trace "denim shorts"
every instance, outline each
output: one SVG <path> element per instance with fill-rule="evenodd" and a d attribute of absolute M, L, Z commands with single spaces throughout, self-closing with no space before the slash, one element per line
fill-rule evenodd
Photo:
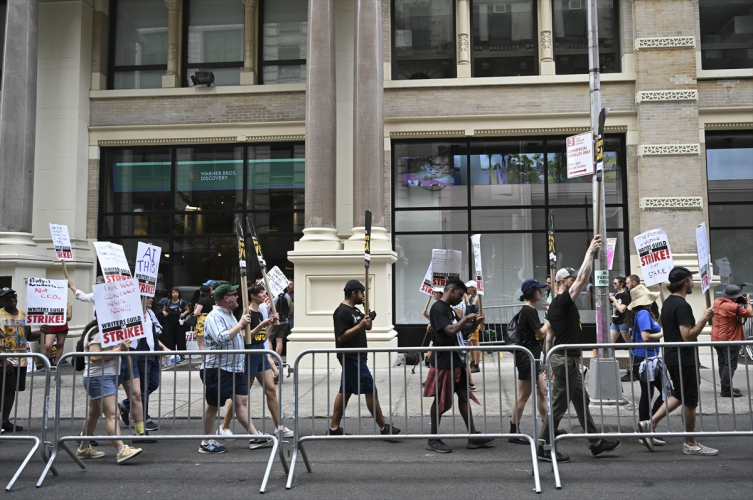
<path fill-rule="evenodd" d="M 125 380 L 130 381 L 128 370 L 128 357 L 122 356 L 120 359 L 121 364 L 120 369 L 118 380 L 118 385 L 122 385 Z M 140 376 L 137 361 L 137 356 L 131 356 L 131 360 L 133 371 L 133 379 L 140 378 Z"/>
<path fill-rule="evenodd" d="M 258 373 L 262 373 L 272 369 L 268 359 L 268 356 L 265 352 L 260 354 L 248 354 L 246 357 L 244 375 L 248 380 L 256 377 Z M 260 343 L 258 344 L 245 344 L 245 349 L 255 350 L 258 349 L 265 349 L 265 343 Z"/>
<path fill-rule="evenodd" d="M 339 393 L 352 394 L 370 394 L 374 392 L 374 381 L 366 362 L 352 359 L 346 356 L 342 359 L 339 359 L 342 369 L 342 373 L 340 383 Z"/>
<path fill-rule="evenodd" d="M 83 377 L 83 385 L 87 392 L 90 399 L 93 400 L 101 399 L 103 397 L 112 396 L 117 394 L 116 375 L 107 375 L 103 377 L 101 376 Z"/>
<path fill-rule="evenodd" d="M 618 331 L 622 333 L 624 333 L 628 332 L 628 327 L 627 325 L 623 323 L 618 325 L 614 323 L 611 323 L 610 330 L 613 331 Z"/>

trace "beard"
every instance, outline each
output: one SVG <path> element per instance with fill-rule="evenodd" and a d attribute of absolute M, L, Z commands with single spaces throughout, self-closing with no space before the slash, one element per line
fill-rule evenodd
<path fill-rule="evenodd" d="M 365 300 L 359 297 L 355 297 L 355 304 L 358 305 L 363 304 Z"/>

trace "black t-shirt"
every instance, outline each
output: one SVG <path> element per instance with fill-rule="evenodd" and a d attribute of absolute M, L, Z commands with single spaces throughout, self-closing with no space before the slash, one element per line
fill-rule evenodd
<path fill-rule="evenodd" d="M 626 291 L 615 294 L 615 301 L 613 306 L 612 324 L 619 325 L 624 324 L 624 320 L 627 312 L 627 308 L 624 313 L 619 313 L 616 308 L 615 305 L 619 304 L 624 305 L 629 305 L 631 300 L 629 293 Z"/>
<path fill-rule="evenodd" d="M 566 291 L 557 295 L 553 300 L 549 308 L 548 317 L 555 336 L 554 345 L 573 344 L 581 343 L 582 325 L 578 309 L 571 297 L 569 291 Z M 567 350 L 568 356 L 573 356 L 580 357 L 581 353 L 580 350 Z"/>
<path fill-rule="evenodd" d="M 354 327 L 364 319 L 364 313 L 358 309 L 344 304 L 340 304 L 333 314 L 336 348 L 367 348 L 367 337 L 365 328 L 360 330 L 350 339 L 344 342 L 339 342 L 338 337 Z M 355 360 L 367 361 L 368 356 L 366 352 L 357 354 L 347 354 L 348 357 Z M 342 359 L 342 355 L 338 355 L 338 359 Z"/>
<path fill-rule="evenodd" d="M 684 298 L 676 295 L 670 295 L 664 302 L 662 309 L 661 316 L 662 328 L 664 332 L 664 340 L 667 342 L 684 342 L 679 326 L 686 325 L 695 326 L 696 322 L 691 307 Z M 664 361 L 667 366 L 678 366 L 680 361 L 683 366 L 694 366 L 697 359 L 697 348 L 688 348 L 666 347 L 664 354 Z M 680 351 L 680 359 L 678 360 L 678 348 Z"/>
<path fill-rule="evenodd" d="M 252 330 L 258 326 L 264 319 L 262 312 L 250 310 L 249 312 L 251 316 L 251 322 L 249 325 Z M 251 345 L 255 345 L 260 344 L 265 342 L 267 337 L 266 332 L 266 328 L 262 328 L 253 336 Z"/>
<path fill-rule="evenodd" d="M 213 307 L 213 302 L 211 298 L 207 297 L 199 300 L 198 305 L 201 305 L 202 307 L 200 314 L 207 314 L 212 311 Z"/>
<path fill-rule="evenodd" d="M 439 300 L 430 308 L 430 321 L 432 332 L 432 340 L 434 345 L 443 347 L 460 345 L 457 334 L 449 335 L 444 331 L 444 328 L 458 322 L 458 318 L 453 308 L 443 301 Z M 441 369 L 451 369 L 451 354 L 452 356 L 452 368 L 464 366 L 457 351 L 451 353 L 446 351 L 435 351 L 432 356 L 436 359 L 436 368 Z"/>
<path fill-rule="evenodd" d="M 535 331 L 541 329 L 542 325 L 540 321 L 538 312 L 533 308 L 527 305 L 523 305 L 519 313 L 518 321 L 518 325 L 521 335 L 521 345 L 532 352 L 534 359 L 540 359 L 542 349 L 541 344 L 541 340 L 537 340 Z"/>

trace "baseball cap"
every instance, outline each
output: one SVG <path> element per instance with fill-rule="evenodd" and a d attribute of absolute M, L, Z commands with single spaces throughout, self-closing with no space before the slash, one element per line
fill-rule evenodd
<path fill-rule="evenodd" d="M 527 279 L 522 283 L 521 288 L 521 292 L 525 292 L 533 288 L 545 288 L 547 285 L 538 281 L 535 279 Z"/>
<path fill-rule="evenodd" d="M 206 282 L 202 284 L 205 286 L 208 286 L 217 287 L 218 283 L 214 280 L 211 280 L 211 279 Z"/>
<path fill-rule="evenodd" d="M 669 274 L 669 283 L 678 283 L 689 277 L 690 277 L 694 274 L 697 274 L 697 272 L 692 272 L 684 267 L 674 267 Z"/>
<path fill-rule="evenodd" d="M 470 288 L 471 287 L 476 288 L 477 286 L 477 285 L 476 281 L 471 280 L 466 282 L 465 283 L 466 288 Z"/>
<path fill-rule="evenodd" d="M 556 281 L 558 282 L 569 277 L 577 278 L 578 271 L 570 267 L 565 267 L 558 270 L 555 276 Z"/>
<path fill-rule="evenodd" d="M 443 293 L 444 291 L 444 287 L 438 286 L 434 286 L 433 285 L 432 290 L 434 293 Z"/>
<path fill-rule="evenodd" d="M 2 298 L 6 296 L 7 295 L 11 295 L 16 294 L 16 291 L 11 288 L 7 287 L 3 287 L 5 288 L 0 289 L 0 298 Z"/>
<path fill-rule="evenodd" d="M 360 281 L 356 280 L 349 280 L 346 284 L 344 288 L 345 293 L 346 292 L 358 290 L 365 290 L 364 286 Z"/>
<path fill-rule="evenodd" d="M 728 285 L 722 295 L 727 298 L 732 299 L 736 299 L 742 296 L 744 292 L 742 290 L 739 286 L 735 285 Z"/>
<path fill-rule="evenodd" d="M 221 300 L 229 293 L 238 289 L 240 285 L 234 285 L 224 284 L 217 287 L 214 292 L 214 296 L 215 300 Z"/>

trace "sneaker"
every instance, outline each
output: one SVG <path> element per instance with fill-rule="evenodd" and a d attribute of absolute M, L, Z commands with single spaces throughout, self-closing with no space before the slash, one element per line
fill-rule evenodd
<path fill-rule="evenodd" d="M 650 422 L 649 420 L 639 422 L 638 427 L 639 431 L 643 433 L 651 433 Z M 648 451 L 654 452 L 654 439 L 648 438 L 640 441 L 647 447 Z"/>
<path fill-rule="evenodd" d="M 221 426 L 223 425 L 220 425 L 217 433 L 218 435 L 227 436 L 231 436 L 234 434 L 233 433 L 230 429 L 226 429 Z M 235 440 L 233 439 L 227 439 L 230 440 Z"/>
<path fill-rule="evenodd" d="M 336 430 L 328 429 L 327 434 L 328 435 L 344 435 L 344 431 L 342 427 L 338 427 Z"/>
<path fill-rule="evenodd" d="M 508 442 L 513 444 L 517 444 L 526 445 L 530 444 L 529 440 L 525 438 L 521 437 L 510 437 L 512 438 L 508 438 Z"/>
<path fill-rule="evenodd" d="M 90 446 L 84 449 L 76 449 L 76 457 L 83 459 L 95 459 L 104 457 L 106 453 L 99 451 L 94 447 Z"/>
<path fill-rule="evenodd" d="M 687 455 L 693 455 L 714 456 L 718 454 L 718 451 L 719 450 L 704 446 L 699 443 L 697 447 L 691 447 L 684 443 L 683 446 L 683 453 Z"/>
<path fill-rule="evenodd" d="M 471 373 L 479 373 L 480 371 L 479 365 L 477 364 L 472 363 L 471 366 Z"/>
<path fill-rule="evenodd" d="M 494 438 L 472 438 L 468 440 L 466 448 L 469 449 L 478 449 L 492 446 L 495 440 Z"/>
<path fill-rule="evenodd" d="M 272 444 L 272 440 L 268 438 L 255 438 L 250 440 L 249 441 L 249 449 L 252 450 L 263 447 L 268 446 Z"/>
<path fill-rule="evenodd" d="M 148 431 L 158 431 L 159 429 L 159 425 L 154 422 L 150 420 L 150 421 L 145 422 L 145 430 Z"/>
<path fill-rule="evenodd" d="M 199 453 L 208 454 L 219 454 L 227 452 L 226 448 L 215 440 L 211 439 L 206 445 L 202 443 L 200 444 Z"/>
<path fill-rule="evenodd" d="M 93 447 L 97 447 L 99 446 L 98 442 L 94 441 L 95 440 L 90 440 L 89 443 L 89 445 Z M 77 440 L 75 441 L 77 445 L 80 445 L 82 441 L 81 440 Z M 83 432 L 79 434 L 81 435 L 79 436 L 83 436 Z"/>
<path fill-rule="evenodd" d="M 652 441 L 654 446 L 663 446 L 667 443 L 663 439 L 657 438 L 646 438 L 651 441 Z M 645 444 L 643 438 L 639 438 L 639 443 Z"/>
<path fill-rule="evenodd" d="M 618 449 L 621 443 L 620 440 L 610 441 L 601 438 L 601 442 L 597 446 L 592 445 L 589 447 L 593 456 L 596 457 L 600 457 L 617 449 Z"/>
<path fill-rule="evenodd" d="M 134 448 L 127 445 L 124 445 L 121 451 L 117 455 L 117 463 L 119 464 L 123 463 L 140 454 L 141 454 L 142 450 L 141 448 Z"/>
<path fill-rule="evenodd" d="M 554 431 L 555 437 L 567 434 L 569 432 L 563 429 L 555 429 L 555 433 Z"/>
<path fill-rule="evenodd" d="M 10 421 L 6 422 L 3 422 L 1 427 L 3 431 L 8 432 L 18 432 L 23 430 L 23 427 L 19 425 L 12 423 Z"/>
<path fill-rule="evenodd" d="M 736 398 L 738 397 L 742 397 L 742 393 L 736 390 L 737 391 L 729 392 L 721 391 L 720 394 L 721 397 L 729 398 L 732 397 Z"/>
<path fill-rule="evenodd" d="M 453 450 L 441 440 L 428 440 L 427 444 L 426 449 L 430 451 L 434 451 L 438 453 L 449 453 Z"/>
<path fill-rule="evenodd" d="M 635 380 L 636 379 L 632 378 L 631 373 L 628 371 L 621 377 L 621 381 L 624 382 L 631 382 Z"/>
<path fill-rule="evenodd" d="M 476 392 L 477 390 L 475 384 L 469 384 L 469 390 L 472 392 Z"/>
<path fill-rule="evenodd" d="M 285 438 L 293 438 L 294 436 L 294 431 L 286 427 L 284 427 L 282 431 L 282 437 Z"/>
<path fill-rule="evenodd" d="M 552 461 L 551 456 L 551 450 L 544 450 L 542 446 L 539 446 L 537 454 L 539 460 L 550 462 Z M 570 463 L 570 456 L 556 451 L 556 458 L 558 463 Z"/>
<path fill-rule="evenodd" d="M 380 430 L 380 434 L 383 435 L 395 435 L 400 433 L 401 429 L 398 428 L 391 424 L 387 424 L 384 428 Z"/>
<path fill-rule="evenodd" d="M 118 403 L 120 414 L 121 419 L 124 425 L 129 426 L 130 420 L 130 414 L 129 409 L 127 409 L 123 406 L 121 401 L 121 403 Z"/>
<path fill-rule="evenodd" d="M 137 437 L 133 438 L 132 441 L 134 443 L 149 443 L 149 444 L 158 442 L 156 441 L 158 440 L 150 439 L 147 437 L 149 436 L 148 432 L 146 432 L 142 435 L 137 435 Z"/>

